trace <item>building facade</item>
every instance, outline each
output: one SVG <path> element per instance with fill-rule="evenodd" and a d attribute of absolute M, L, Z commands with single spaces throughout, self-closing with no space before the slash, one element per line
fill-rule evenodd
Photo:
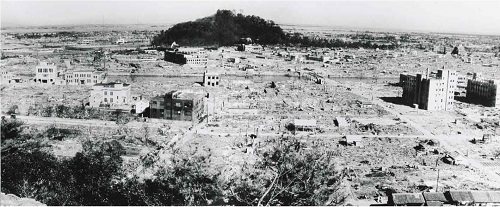
<path fill-rule="evenodd" d="M 204 112 L 204 95 L 200 93 L 185 92 L 179 91 L 171 91 L 171 92 L 161 95 L 155 97 L 151 99 L 150 104 L 150 118 L 155 118 L 173 120 L 187 121 L 191 121 L 195 123 L 199 123 L 203 120 Z"/>
<path fill-rule="evenodd" d="M 58 78 L 59 78 L 59 73 L 57 67 L 54 63 L 40 62 L 41 63 L 37 66 L 36 66 L 35 70 L 36 76 L 35 74 L 34 82 L 38 83 L 49 84 L 54 84 L 56 83 Z"/>
<path fill-rule="evenodd" d="M 466 97 L 469 102 L 479 104 L 490 107 L 500 108 L 500 80 L 484 80 L 473 78 L 468 81 L 466 92 Z"/>
<path fill-rule="evenodd" d="M 64 77 L 67 85 L 93 85 L 99 83 L 106 83 L 107 81 L 107 75 L 105 72 L 92 70 L 75 70 L 73 71 L 65 72 Z"/>
<path fill-rule="evenodd" d="M 165 54 L 165 61 L 172 62 L 178 64 L 182 64 L 180 65 L 187 64 L 193 66 L 202 65 L 206 65 L 208 62 L 208 60 L 206 52 L 201 48 L 192 48 L 188 49 L 184 48 L 180 48 L 173 51 L 166 51 Z"/>
<path fill-rule="evenodd" d="M 219 74 L 215 73 L 212 73 L 204 72 L 203 81 L 203 85 L 206 86 L 218 86 L 220 82 L 220 79 Z"/>
<path fill-rule="evenodd" d="M 93 85 L 99 83 L 106 83 L 107 81 L 107 75 L 105 72 L 92 70 L 73 70 L 75 71 L 71 71 L 64 73 L 64 78 L 66 82 L 67 85 Z"/>
<path fill-rule="evenodd" d="M 439 70 L 435 76 L 431 77 L 428 69 L 426 77 L 423 77 L 421 73 L 415 76 L 402 74 L 400 76 L 400 83 L 403 88 L 403 93 L 402 97 L 404 102 L 410 105 L 417 104 L 419 109 L 432 110 L 452 110 L 454 106 L 454 97 L 457 85 L 457 75 L 455 71 L 447 70 Z"/>
<path fill-rule="evenodd" d="M 108 107 L 128 105 L 131 100 L 131 88 L 130 84 L 118 83 L 113 82 L 111 83 L 99 83 L 95 84 L 92 88 L 90 100 L 90 107 Z"/>

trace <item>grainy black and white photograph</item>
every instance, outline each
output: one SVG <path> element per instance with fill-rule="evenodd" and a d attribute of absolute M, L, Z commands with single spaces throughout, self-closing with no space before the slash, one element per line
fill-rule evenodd
<path fill-rule="evenodd" d="M 1 90 L 1 147 L 0 206 L 500 206 L 500 1 L 364 1 L 257 1 L 223 0 L 173 1 L 139 0 L 25 1 L 1 0 L 1 9 Z"/>

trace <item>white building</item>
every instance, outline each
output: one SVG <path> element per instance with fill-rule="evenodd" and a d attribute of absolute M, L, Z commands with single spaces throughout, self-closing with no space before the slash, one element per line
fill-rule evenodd
<path fill-rule="evenodd" d="M 93 69 L 88 69 L 86 70 L 77 70 L 65 72 L 64 77 L 67 85 L 93 85 L 99 83 L 103 83 L 107 82 L 107 75 L 105 72 L 92 70 Z"/>
<path fill-rule="evenodd" d="M 134 100 L 134 102 L 132 106 L 133 109 L 135 109 L 135 113 L 138 114 L 142 113 L 146 110 L 145 109 L 149 107 L 150 105 L 149 101 L 141 97 L 138 99 Z"/>
<path fill-rule="evenodd" d="M 206 86 L 218 86 L 220 81 L 219 74 L 217 73 L 209 73 L 205 71 L 204 74 L 203 81 L 203 85 Z"/>
<path fill-rule="evenodd" d="M 92 88 L 90 99 L 90 106 L 93 107 L 110 106 L 108 107 L 128 105 L 131 101 L 131 88 L 130 84 L 118 83 L 113 82 L 111 83 L 99 83 L 95 84 Z"/>
<path fill-rule="evenodd" d="M 117 44 L 122 44 L 126 43 L 126 40 L 123 38 L 121 38 L 116 41 L 114 42 Z"/>
<path fill-rule="evenodd" d="M 57 83 L 59 78 L 59 73 L 57 67 L 54 63 L 40 62 L 40 63 L 36 68 L 35 70 L 36 74 L 34 80 L 36 83 L 53 84 Z"/>

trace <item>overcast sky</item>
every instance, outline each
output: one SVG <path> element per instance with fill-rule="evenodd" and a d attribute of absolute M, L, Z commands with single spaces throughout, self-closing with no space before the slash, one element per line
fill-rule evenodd
<path fill-rule="evenodd" d="M 284 1 L 265 2 L 261 1 L 116 1 L 9 1 L 1 0 L 1 26 L 34 25 L 102 24 L 168 24 L 188 21 L 214 14 L 219 9 L 243 10 L 243 14 L 252 14 L 284 24 L 303 24 L 365 28 L 396 29 L 400 30 L 469 33 L 500 35 L 500 1 L 426 1 L 422 2 L 412 1 Z"/>

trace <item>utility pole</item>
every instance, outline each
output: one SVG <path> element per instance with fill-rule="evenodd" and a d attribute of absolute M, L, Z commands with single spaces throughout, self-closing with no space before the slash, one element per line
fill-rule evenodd
<path fill-rule="evenodd" d="M 438 168 L 437 167 L 438 167 L 439 157 L 436 159 L 436 167 L 435 168 L 436 168 L 438 172 L 437 173 L 436 188 L 436 192 L 438 192 L 438 188 L 439 178 L 439 174 L 440 172 Z"/>
<path fill-rule="evenodd" d="M 436 192 L 438 192 L 438 188 L 439 176 L 439 168 L 438 170 L 437 178 L 436 185 Z"/>

